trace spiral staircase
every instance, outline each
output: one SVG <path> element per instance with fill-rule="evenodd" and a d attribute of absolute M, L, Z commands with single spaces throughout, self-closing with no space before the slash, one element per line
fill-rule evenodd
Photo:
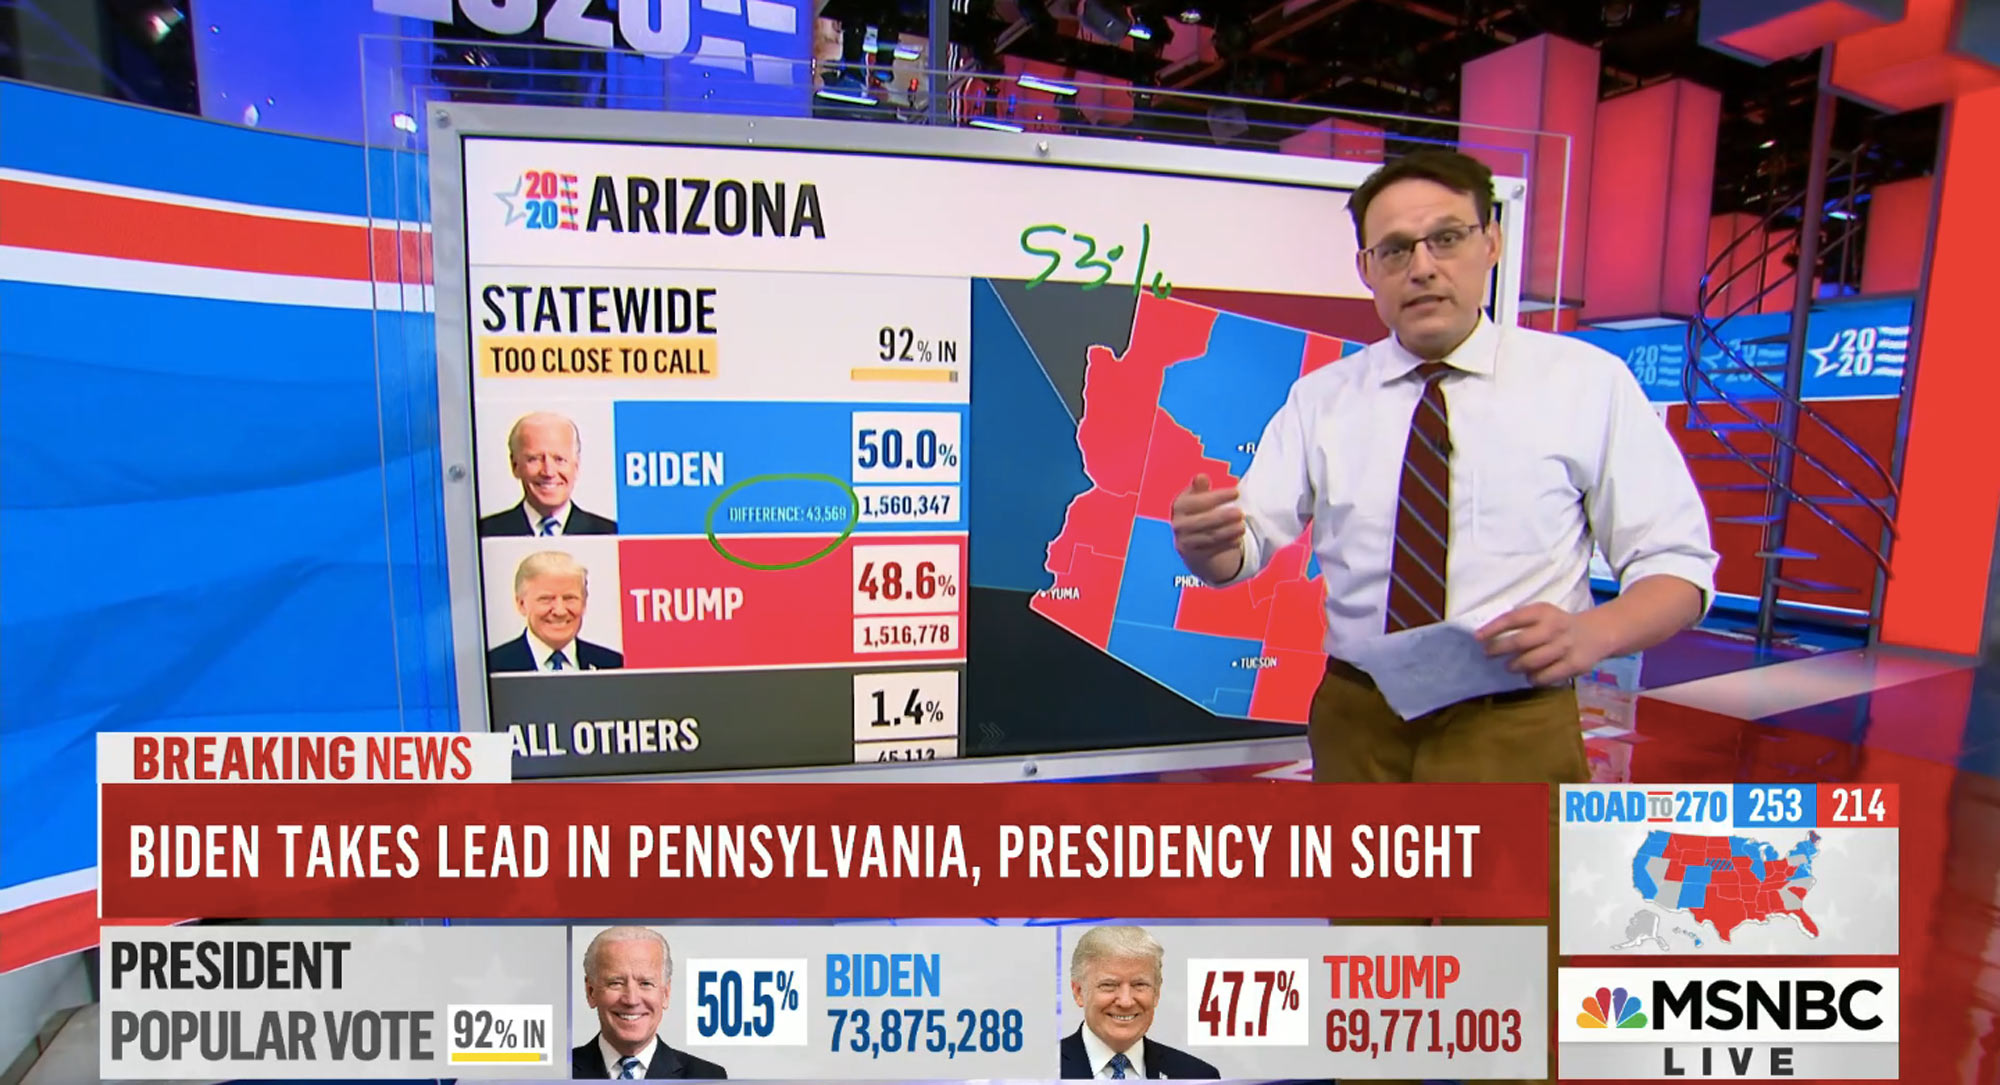
<path fill-rule="evenodd" d="M 1715 524 L 1753 524 L 1763 531 L 1756 557 L 1766 563 L 1754 634 L 1761 647 L 1773 643 L 1780 611 L 1799 593 L 1852 598 L 1841 607 L 1872 630 L 1880 618 L 1880 586 L 1888 571 L 1897 496 L 1896 465 L 1886 465 L 1801 395 L 1807 357 L 1804 318 L 1809 309 L 1797 302 L 1801 273 L 1817 279 L 1817 267 L 1851 268 L 1858 253 L 1858 204 L 1867 147 L 1830 154 L 1805 191 L 1783 200 L 1714 256 L 1704 274 L 1688 336 L 1681 383 L 1689 430 L 1710 434 L 1720 449 L 1689 453 L 1690 460 L 1733 460 L 1751 480 L 1707 483 L 1706 493 L 1763 494 L 1764 510 L 1756 514 L 1715 516 Z M 1833 529 L 1835 545 L 1852 546 L 1875 566 L 1874 590 L 1812 577 L 1810 568 L 1824 554 L 1788 544 L 1787 535 L 1801 517 L 1815 518 Z M 1733 341 L 1725 330 L 1729 320 L 1765 310 L 1774 296 L 1792 305 L 1794 316 L 1782 362 L 1755 358 L 1763 340 Z M 1766 270 L 1792 249 L 1796 256 L 1782 274 L 1766 279 Z M 1829 486 L 1801 487 L 1799 468 L 1808 467 Z"/>

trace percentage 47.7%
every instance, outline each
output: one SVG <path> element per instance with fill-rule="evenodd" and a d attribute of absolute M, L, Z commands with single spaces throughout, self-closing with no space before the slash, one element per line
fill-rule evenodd
<path fill-rule="evenodd" d="M 1209 1027 L 1211 1036 L 1238 1036 L 1264 1036 L 1270 1035 L 1270 1017 L 1274 995 L 1280 1012 L 1300 1010 L 1301 1001 L 1296 985 L 1296 973 L 1291 971 L 1261 970 L 1247 973 L 1241 970 L 1209 970 L 1206 975 L 1199 1005 L 1198 1019 Z M 1241 1005 L 1246 988 L 1250 990 L 1254 1003 L 1249 1006 Z M 1239 1009 L 1250 1012 L 1240 1015 Z"/>

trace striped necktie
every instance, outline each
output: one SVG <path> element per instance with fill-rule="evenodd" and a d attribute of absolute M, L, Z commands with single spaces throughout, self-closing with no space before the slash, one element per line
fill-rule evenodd
<path fill-rule="evenodd" d="M 540 524 L 540 535 L 545 536 L 554 536 L 561 521 L 552 516 L 543 518 Z"/>
<path fill-rule="evenodd" d="M 618 1080 L 633 1080 L 638 1079 L 639 1060 L 632 1056 L 620 1058 Z"/>
<path fill-rule="evenodd" d="M 1385 630 L 1393 632 L 1442 621 L 1446 612 L 1446 576 L 1450 519 L 1449 425 L 1442 379 L 1451 369 L 1447 364 L 1434 362 L 1418 366 L 1415 374 L 1425 383 L 1410 425 L 1400 483 Z"/>

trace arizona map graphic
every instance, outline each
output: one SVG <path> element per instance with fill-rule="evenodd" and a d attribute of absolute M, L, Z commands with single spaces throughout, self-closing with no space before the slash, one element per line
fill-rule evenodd
<path fill-rule="evenodd" d="M 1169 521 L 1172 500 L 1197 473 L 1207 473 L 1217 488 L 1233 485 L 1247 468 L 1265 425 L 1300 376 L 1363 348 L 1363 344 L 1148 293 L 1138 300 L 1128 346 L 1121 355 L 1100 344 L 1089 348 L 1077 438 L 1090 488 L 1071 500 L 1060 534 L 1048 543 L 1046 567 L 1054 582 L 1031 600 L 1033 611 L 1218 715 L 1303 723 L 1324 668 L 1322 593 L 1318 567 L 1303 537 L 1279 552 L 1257 577 L 1220 591 L 1191 578 L 1174 549 Z"/>

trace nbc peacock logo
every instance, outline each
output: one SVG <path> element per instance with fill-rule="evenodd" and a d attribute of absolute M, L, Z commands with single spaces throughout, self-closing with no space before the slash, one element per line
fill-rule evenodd
<path fill-rule="evenodd" d="M 1599 988 L 1594 994 L 1583 999 L 1583 1012 L 1578 1015 L 1577 1022 L 1583 1028 L 1599 1029 L 1603 1028 L 1642 1029 L 1648 1025 L 1647 1017 L 1640 1009 L 1640 1000 L 1620 987 L 1615 989 Z"/>

